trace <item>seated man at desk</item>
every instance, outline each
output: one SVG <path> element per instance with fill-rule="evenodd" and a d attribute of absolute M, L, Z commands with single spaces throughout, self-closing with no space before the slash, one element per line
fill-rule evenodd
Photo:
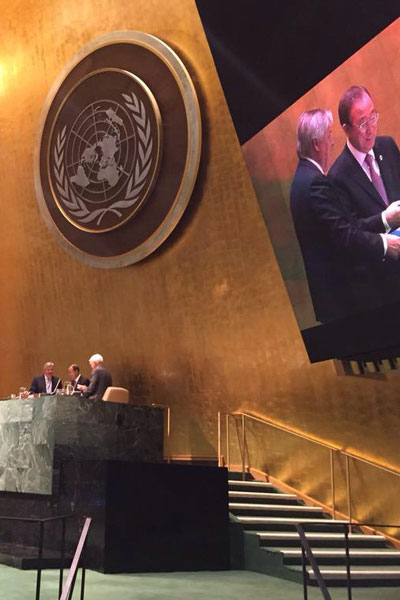
<path fill-rule="evenodd" d="M 82 375 L 80 372 L 80 368 L 77 364 L 73 364 L 68 367 L 68 378 L 73 388 L 74 393 L 77 389 L 77 385 L 87 386 L 90 384 L 90 380 Z"/>
<path fill-rule="evenodd" d="M 91 397 L 97 400 L 102 400 L 102 399 L 107 387 L 112 386 L 112 378 L 110 373 L 103 365 L 104 360 L 101 354 L 94 354 L 89 359 L 89 363 L 91 367 L 92 371 L 89 385 L 87 386 L 78 384 L 77 389 L 81 391 L 83 396 L 87 398 Z"/>
<path fill-rule="evenodd" d="M 34 393 L 51 394 L 55 393 L 56 389 L 62 387 L 61 379 L 53 375 L 54 371 L 54 363 L 50 362 L 46 362 L 43 366 L 43 371 L 42 375 L 34 377 L 31 383 L 30 388 L 30 393 Z"/>

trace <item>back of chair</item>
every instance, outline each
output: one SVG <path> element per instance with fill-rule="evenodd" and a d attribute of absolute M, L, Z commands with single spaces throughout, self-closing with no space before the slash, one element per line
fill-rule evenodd
<path fill-rule="evenodd" d="M 103 397 L 103 401 L 106 401 L 120 403 L 129 403 L 129 393 L 128 389 L 117 387 L 113 387 L 109 386 L 106 390 Z"/>

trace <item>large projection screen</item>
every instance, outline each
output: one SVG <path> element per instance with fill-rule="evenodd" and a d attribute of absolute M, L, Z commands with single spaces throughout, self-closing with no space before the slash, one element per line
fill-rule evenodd
<path fill-rule="evenodd" d="M 299 117 L 303 112 L 316 108 L 331 109 L 334 119 L 332 129 L 334 144 L 331 159 L 332 164 L 345 147 L 346 138 L 338 118 L 337 107 L 343 92 L 352 85 L 361 85 L 368 88 L 379 116 L 377 136 L 390 136 L 400 144 L 400 83 L 397 75 L 400 68 L 400 19 L 398 19 L 265 127 L 242 146 L 246 164 L 249 170 L 287 291 L 311 361 L 316 361 L 336 357 L 341 358 L 367 355 L 373 353 L 383 356 L 400 344 L 400 331 L 393 326 L 400 311 L 400 295 L 396 289 L 397 273 L 400 281 L 400 260 L 393 268 L 393 295 L 382 302 L 377 288 L 377 299 L 370 302 L 368 308 L 360 310 L 355 306 L 344 317 L 328 319 L 323 323 L 317 319 L 312 301 L 302 254 L 296 234 L 290 208 L 290 189 L 298 161 L 296 150 L 296 130 Z M 371 266 L 371 291 L 380 284 L 374 280 L 374 271 Z M 400 201 L 400 185 L 397 196 Z"/>

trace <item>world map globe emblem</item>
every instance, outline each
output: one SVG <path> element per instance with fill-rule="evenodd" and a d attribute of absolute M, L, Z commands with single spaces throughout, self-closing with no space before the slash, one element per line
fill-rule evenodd
<path fill-rule="evenodd" d="M 88 75 L 73 88 L 62 105 L 55 124 L 49 149 L 53 165 L 49 170 L 54 198 L 62 214 L 78 228 L 94 233 L 107 231 L 120 227 L 138 211 L 149 196 L 157 175 L 161 151 L 161 119 L 156 101 L 144 83 L 131 73 L 117 69 L 104 69 Z"/>
<path fill-rule="evenodd" d="M 88 202 L 93 201 L 85 191 L 105 196 L 109 199 L 118 192 L 112 194 L 118 183 L 132 173 L 126 171 L 129 151 L 122 156 L 124 143 L 129 148 L 129 139 L 134 138 L 134 128 L 128 132 L 123 119 L 117 115 L 122 112 L 122 106 L 115 103 L 101 101 L 91 104 L 80 113 L 77 119 L 79 126 L 73 125 L 70 131 L 69 139 L 67 143 L 66 152 L 76 156 L 75 160 L 68 168 L 69 179 L 77 188 L 81 188 L 81 194 Z M 69 149 L 69 142 L 73 147 Z M 131 119 L 128 124 L 132 126 Z"/>
<path fill-rule="evenodd" d="M 143 31 L 124 30 L 108 32 L 80 47 L 59 72 L 49 91 L 41 112 L 33 154 L 35 194 L 43 221 L 53 238 L 67 254 L 84 264 L 103 269 L 127 267 L 145 259 L 162 246 L 179 224 L 193 194 L 202 156 L 202 121 L 195 80 L 179 55 L 166 41 Z"/>

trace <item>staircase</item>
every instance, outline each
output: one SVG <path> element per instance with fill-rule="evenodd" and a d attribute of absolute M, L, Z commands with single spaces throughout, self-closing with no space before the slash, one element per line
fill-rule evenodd
<path fill-rule="evenodd" d="M 295 528 L 296 522 L 303 525 L 306 535 L 326 584 L 330 586 L 346 586 L 345 545 L 345 535 L 334 524 L 347 522 L 333 519 L 319 508 L 302 504 L 295 495 L 280 492 L 269 483 L 252 480 L 244 481 L 229 479 L 229 507 L 232 520 L 243 527 L 244 556 L 245 568 L 294 581 L 302 582 L 302 564 L 300 539 Z M 385 538 L 379 535 L 366 535 L 359 531 L 349 534 L 351 577 L 353 586 L 400 586 L 400 552 L 389 547 Z M 311 567 L 307 567 L 309 585 L 318 585 Z"/>

